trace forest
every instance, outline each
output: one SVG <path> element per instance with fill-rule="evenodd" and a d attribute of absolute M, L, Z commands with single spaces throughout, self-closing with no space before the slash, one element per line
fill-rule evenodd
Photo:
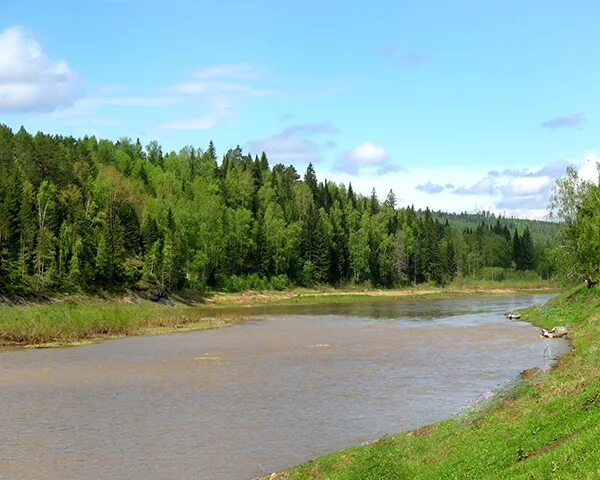
<path fill-rule="evenodd" d="M 9 295 L 31 295 L 52 291 L 73 292 L 116 291 L 123 289 L 209 290 L 280 289 L 296 286 L 366 284 L 379 287 L 396 287 L 427 282 L 445 285 L 458 278 L 499 280 L 520 277 L 550 278 L 553 274 L 550 250 L 555 224 L 497 217 L 485 212 L 477 215 L 443 213 L 398 206 L 393 190 L 381 201 L 375 192 L 365 196 L 342 184 L 319 180 L 311 163 L 302 176 L 293 165 L 270 164 L 266 154 L 245 154 L 239 146 L 230 149 L 219 159 L 212 141 L 204 149 L 187 146 L 176 152 L 164 153 L 156 141 L 144 146 L 125 137 L 115 142 L 89 136 L 78 138 L 27 132 L 22 126 L 17 132 L 0 124 L 0 292 Z"/>

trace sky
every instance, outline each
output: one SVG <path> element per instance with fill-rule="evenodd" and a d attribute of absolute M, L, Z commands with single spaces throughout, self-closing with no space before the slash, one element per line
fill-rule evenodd
<path fill-rule="evenodd" d="M 65 135 L 139 139 L 144 145 L 155 139 L 169 152 L 190 145 L 204 149 L 212 139 L 220 154 L 237 145 L 255 155 L 265 151 L 271 163 L 293 164 L 301 174 L 312 161 L 319 178 L 353 185 L 354 190 L 369 195 L 373 187 L 381 199 L 392 189 L 401 205 L 465 212 L 489 211 L 510 216 L 545 218 L 548 196 L 555 179 L 572 163 L 587 178 L 595 178 L 595 162 L 600 159 L 600 62 L 597 27 L 600 16 L 599 1 L 439 0 L 350 2 L 346 1 L 160 1 L 150 0 L 22 1 L 0 0 L 0 122 L 13 128 Z"/>

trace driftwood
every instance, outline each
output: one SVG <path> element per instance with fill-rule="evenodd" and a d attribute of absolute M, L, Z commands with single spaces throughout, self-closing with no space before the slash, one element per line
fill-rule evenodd
<path fill-rule="evenodd" d="M 550 338 L 560 338 L 566 336 L 568 332 L 567 328 L 563 326 L 556 326 L 549 330 L 547 330 L 542 328 L 541 331 L 541 337 Z"/>

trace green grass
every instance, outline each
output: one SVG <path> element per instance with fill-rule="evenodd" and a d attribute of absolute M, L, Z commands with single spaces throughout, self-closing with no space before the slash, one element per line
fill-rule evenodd
<path fill-rule="evenodd" d="M 385 438 L 367 445 L 348 449 L 304 464 L 276 475 L 280 480 L 307 479 L 317 480 L 450 479 L 600 479 L 600 289 L 580 289 L 561 296 L 544 306 L 522 311 L 523 319 L 547 328 L 557 325 L 568 325 L 574 350 L 546 373 L 538 369 L 529 372 L 526 378 L 477 409 L 448 420 L 407 433 Z"/>
<path fill-rule="evenodd" d="M 481 289 L 538 289 L 557 288 L 557 284 L 551 280 L 545 280 L 537 278 L 519 278 L 499 280 L 483 279 L 476 279 L 474 280 L 467 277 L 461 277 L 455 279 L 448 287 L 462 289 L 466 288 Z"/>
<path fill-rule="evenodd" d="M 73 345 L 87 343 L 92 340 L 130 335 L 164 333 L 174 331 L 221 327 L 243 319 L 238 316 L 213 317 L 210 312 L 196 307 L 179 306 L 175 307 L 157 305 L 149 303 L 133 304 L 114 302 L 88 302 L 86 303 L 59 303 L 43 305 L 7 306 L 0 306 L 0 345 L 55 346 Z"/>

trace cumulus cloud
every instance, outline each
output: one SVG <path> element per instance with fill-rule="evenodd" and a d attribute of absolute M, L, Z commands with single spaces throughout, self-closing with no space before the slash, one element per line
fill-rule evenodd
<path fill-rule="evenodd" d="M 494 194 L 495 182 L 494 178 L 487 176 L 482 179 L 474 184 L 470 186 L 464 186 L 458 187 L 453 190 L 453 193 L 461 195 L 490 195 Z"/>
<path fill-rule="evenodd" d="M 550 129 L 573 128 L 581 126 L 586 120 L 584 116 L 580 114 L 575 113 L 563 116 L 554 118 L 544 121 L 541 125 L 542 128 Z"/>
<path fill-rule="evenodd" d="M 538 194 L 543 192 L 547 192 L 553 183 L 553 178 L 546 176 L 540 176 L 538 177 L 516 177 L 512 179 L 507 186 L 506 192 L 510 195 L 515 196 L 529 196 L 534 194 Z"/>
<path fill-rule="evenodd" d="M 366 141 L 349 150 L 343 152 L 339 155 L 335 165 L 335 169 L 355 176 L 361 169 L 374 169 L 380 174 L 392 172 L 401 170 L 402 168 L 393 163 L 386 149 L 382 146 L 369 141 Z"/>
<path fill-rule="evenodd" d="M 455 189 L 453 193 L 466 194 L 492 194 L 492 203 L 491 208 L 496 211 L 508 211 L 514 215 L 522 215 L 533 218 L 541 218 L 545 216 L 550 194 L 557 177 L 564 175 L 569 162 L 565 160 L 558 160 L 539 167 L 531 168 L 495 170 L 488 172 L 487 176 L 470 187 L 462 187 Z M 600 158 L 590 153 L 578 170 L 582 178 L 598 178 L 595 165 Z"/>
<path fill-rule="evenodd" d="M 0 111 L 10 112 L 49 111 L 72 104 L 77 96 L 78 92 L 78 76 L 69 66 L 65 60 L 52 60 L 45 53 L 42 47 L 35 38 L 21 27 L 16 26 L 3 30 L 0 35 Z"/>
<path fill-rule="evenodd" d="M 431 194 L 435 194 L 440 193 L 445 190 L 445 186 L 438 184 L 433 183 L 429 181 L 424 184 L 418 185 L 415 188 L 420 191 Z"/>
<path fill-rule="evenodd" d="M 536 195 L 532 195 L 524 197 L 518 197 L 504 196 L 496 203 L 494 207 L 501 210 L 508 210 L 512 212 L 529 212 L 526 216 L 538 218 L 543 218 L 548 205 L 548 194 L 540 194 Z"/>
<path fill-rule="evenodd" d="M 321 155 L 319 146 L 313 137 L 319 135 L 323 135 L 328 136 L 337 133 L 337 127 L 329 122 L 322 122 L 318 123 L 308 123 L 292 125 L 281 132 L 263 139 L 253 140 L 247 142 L 249 150 L 256 153 L 264 151 L 270 159 L 276 162 L 300 162 L 305 163 L 312 162 L 316 162 L 321 159 Z M 325 147 L 334 141 L 329 137 L 324 143 Z"/>
<path fill-rule="evenodd" d="M 549 163 L 540 168 L 532 168 L 495 170 L 488 172 L 488 176 L 497 177 L 528 177 L 547 176 L 556 177 L 564 174 L 569 162 L 565 160 L 558 160 Z"/>

